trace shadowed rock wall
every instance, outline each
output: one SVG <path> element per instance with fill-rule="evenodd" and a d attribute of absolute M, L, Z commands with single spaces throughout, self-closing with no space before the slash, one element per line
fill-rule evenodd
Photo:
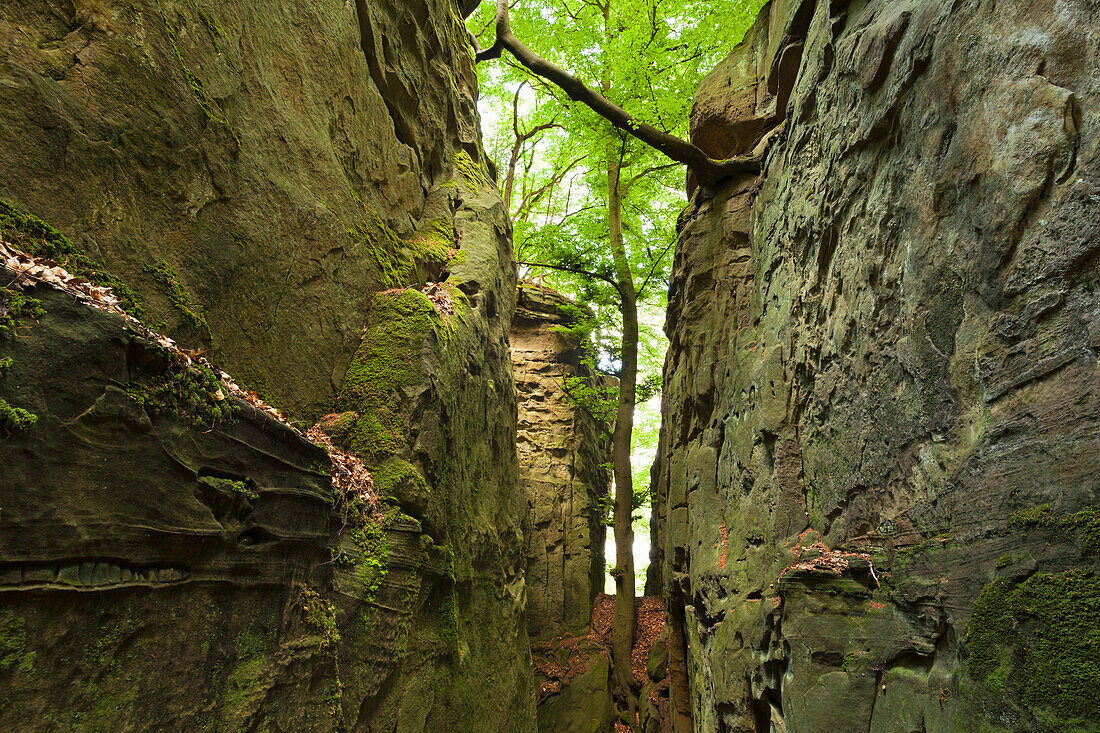
<path fill-rule="evenodd" d="M 123 327 L 47 303 L 47 317 L 0 348 L 15 360 L 0 396 L 40 415 L 35 428 L 0 440 L 0 569 L 0 724 L 9 729 L 426 730 L 533 730 L 535 723 L 523 594 L 525 497 L 517 490 L 514 389 L 506 341 L 516 288 L 506 217 L 482 152 L 474 103 L 475 79 L 460 6 L 451 0 L 358 2 L 220 3 L 190 0 L 56 2 L 17 0 L 0 5 L 0 208 L 0 229 L 13 244 L 129 290 L 130 311 L 210 358 L 307 426 L 320 416 L 333 441 L 363 458 L 385 503 L 380 531 L 333 508 L 308 460 L 317 450 L 246 426 L 201 431 L 160 417 L 146 421 L 124 396 L 132 366 Z M 256 486 L 257 500 L 234 504 L 212 477 Z M 70 238 L 68 244 L 23 218 L 15 209 L 38 215 Z"/>
<path fill-rule="evenodd" d="M 682 221 L 666 327 L 671 343 L 664 381 L 665 418 L 656 491 L 654 583 L 663 585 L 670 606 L 673 726 L 680 731 L 1096 730 L 1100 691 L 1095 613 L 1100 604 L 1096 503 L 1100 489 L 1100 305 L 1100 9 L 1088 1 L 850 2 L 791 0 L 767 5 L 744 43 L 702 83 L 692 121 L 693 140 L 718 157 L 771 145 L 763 175 L 697 193 Z"/>
<path fill-rule="evenodd" d="M 521 480 L 529 502 L 526 585 L 528 629 L 532 639 L 546 639 L 564 634 L 582 634 L 587 630 L 596 596 L 603 591 L 605 527 L 599 502 L 607 499 L 609 488 L 608 443 L 595 419 L 572 400 L 566 392 L 566 377 L 600 379 L 581 364 L 581 347 L 576 337 L 563 331 L 574 317 L 562 308 L 576 305 L 553 290 L 521 283 L 510 337 L 511 351 L 519 401 L 518 444 Z"/>

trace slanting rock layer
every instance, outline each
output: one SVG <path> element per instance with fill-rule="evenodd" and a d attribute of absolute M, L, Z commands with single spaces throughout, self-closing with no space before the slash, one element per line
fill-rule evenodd
<path fill-rule="evenodd" d="M 518 396 L 518 450 L 521 482 L 530 506 L 526 536 L 527 556 L 526 578 L 528 630 L 533 641 L 566 634 L 583 634 L 588 626 L 595 598 L 604 588 L 604 542 L 607 529 L 603 523 L 610 483 L 608 431 L 584 405 L 582 395 L 571 397 L 569 391 L 602 388 L 605 379 L 583 363 L 579 338 L 567 330 L 576 323 L 576 305 L 556 292 L 539 286 L 521 283 L 510 335 L 512 361 Z"/>
<path fill-rule="evenodd" d="M 677 731 L 1096 731 L 1100 698 L 1100 541 L 1100 364 L 1100 6 L 1088 0 L 982 2 L 777 0 L 766 7 L 744 43 L 703 83 L 692 120 L 694 139 L 714 156 L 771 146 L 763 175 L 697 194 L 682 221 L 666 327 L 672 343 L 665 374 L 665 420 L 656 493 L 654 582 L 663 586 L 670 610 L 672 722 Z"/>
<path fill-rule="evenodd" d="M 530 650 L 523 611 L 525 499 L 518 489 L 514 389 L 506 339 L 516 294 L 507 220 L 480 146 L 473 68 L 459 4 L 450 0 L 261 3 L 158 0 L 39 3 L 17 1 L 0 4 L 0 231 L 15 246 L 113 289 L 129 312 L 208 357 L 305 426 L 309 425 L 366 462 L 383 507 L 349 506 L 329 490 L 326 452 L 260 415 L 207 410 L 203 377 L 170 371 L 123 319 L 78 304 L 44 287 L 5 296 L 0 324 L 18 304 L 20 328 L 1 332 L 0 426 L 0 727 L 12 730 L 534 730 Z M 44 316 L 17 300 L 40 298 Z"/>

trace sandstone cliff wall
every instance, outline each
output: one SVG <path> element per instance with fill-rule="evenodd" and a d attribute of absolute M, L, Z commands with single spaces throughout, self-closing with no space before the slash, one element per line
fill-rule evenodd
<path fill-rule="evenodd" d="M 697 193 L 683 219 L 666 325 L 672 343 L 665 374 L 665 421 L 656 496 L 654 577 L 667 593 L 674 641 L 669 660 L 678 731 L 1096 730 L 1100 704 L 1095 616 L 1100 600 L 1096 507 L 1100 461 L 1100 305 L 1100 9 L 1086 0 L 1002 2 L 778 0 L 767 6 L 745 42 L 703 82 L 692 118 L 693 138 L 716 157 L 771 145 L 763 175 Z"/>
<path fill-rule="evenodd" d="M 528 632 L 533 640 L 569 634 L 583 634 L 587 630 L 595 598 L 603 591 L 605 528 L 599 503 L 607 499 L 610 483 L 607 441 L 595 419 L 566 394 L 567 378 L 600 379 L 581 364 L 580 343 L 563 329 L 574 322 L 562 306 L 575 305 L 557 293 L 541 287 L 521 284 L 510 336 L 512 360 L 518 395 L 518 448 L 521 482 L 529 502 L 526 579 Z"/>
<path fill-rule="evenodd" d="M 307 427 L 318 418 L 334 443 L 357 453 L 372 471 L 385 518 L 380 531 L 349 516 L 324 493 L 325 457 L 299 441 L 250 427 L 178 425 L 174 416 L 145 415 L 133 404 L 134 356 L 124 329 L 47 302 L 47 316 L 0 346 L 15 361 L 0 396 L 39 415 L 35 428 L 0 439 L 0 613 L 4 624 L 0 724 L 9 729 L 424 730 L 532 730 L 534 711 L 523 597 L 525 497 L 517 490 L 514 389 L 506 339 L 516 292 L 506 217 L 482 153 L 474 104 L 475 80 L 460 6 L 451 0 L 358 2 L 220 3 L 191 0 L 14 1 L 0 8 L 0 227 L 11 243 L 115 287 L 132 313 L 205 354 Z M 258 499 L 238 500 L 213 478 L 249 486 Z M 60 230 L 47 230 L 21 212 L 37 215 Z"/>

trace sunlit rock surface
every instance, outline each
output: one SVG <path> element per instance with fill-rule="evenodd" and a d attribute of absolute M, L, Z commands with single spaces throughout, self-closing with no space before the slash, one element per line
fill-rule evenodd
<path fill-rule="evenodd" d="M 529 503 L 526 580 L 528 629 L 532 639 L 546 639 L 566 633 L 582 634 L 587 630 L 595 597 L 603 591 L 605 572 L 604 543 L 606 532 L 601 504 L 607 501 L 611 479 L 609 468 L 609 440 L 580 391 L 600 387 L 606 379 L 582 363 L 584 345 L 566 329 L 576 324 L 575 304 L 548 288 L 523 283 L 520 290 L 509 339 L 519 402 L 518 447 L 521 480 Z"/>

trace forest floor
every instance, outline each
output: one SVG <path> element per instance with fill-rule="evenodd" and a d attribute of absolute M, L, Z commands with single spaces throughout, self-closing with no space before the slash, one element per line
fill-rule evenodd
<path fill-rule="evenodd" d="M 589 658 L 598 653 L 611 660 L 611 635 L 615 599 L 613 595 L 600 594 L 595 601 L 588 632 L 584 635 L 565 635 L 531 644 L 535 673 L 543 679 L 537 690 L 536 704 L 540 704 L 550 697 L 555 695 L 587 671 Z M 662 600 L 657 596 L 636 597 L 637 631 L 631 657 L 633 675 L 639 690 L 649 682 L 647 670 L 650 648 L 663 633 L 665 625 L 665 610 Z M 626 726 L 615 728 L 626 732 Z"/>

